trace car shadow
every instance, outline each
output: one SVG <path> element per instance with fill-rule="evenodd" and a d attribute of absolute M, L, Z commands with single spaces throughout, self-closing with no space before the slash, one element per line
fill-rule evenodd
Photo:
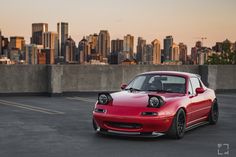
<path fill-rule="evenodd" d="M 164 135 L 153 137 L 153 136 L 151 137 L 149 136 L 145 137 L 136 135 L 138 136 L 119 135 L 118 134 L 116 135 L 104 134 L 98 133 L 94 133 L 94 136 L 96 136 L 96 138 L 100 138 L 101 139 L 103 138 L 111 140 L 119 140 L 136 141 L 141 141 L 139 142 L 146 141 L 152 142 L 161 141 L 172 141 L 176 139 L 171 138 L 166 135 Z M 206 129 L 212 125 L 206 124 L 204 125 L 202 125 L 198 127 L 196 127 L 192 129 L 185 132 L 185 136 L 192 136 L 195 132 L 196 131 L 200 131 L 200 132 Z"/>
<path fill-rule="evenodd" d="M 141 141 L 139 142 L 146 141 L 152 142 L 166 140 L 171 140 L 168 136 L 164 135 L 163 135 L 156 137 L 146 137 L 140 136 L 142 137 L 136 136 L 130 136 L 126 135 L 128 136 L 121 135 L 123 136 L 119 135 L 113 135 L 103 134 L 95 133 L 96 138 L 103 138 L 111 140 L 120 140 L 135 141 Z"/>

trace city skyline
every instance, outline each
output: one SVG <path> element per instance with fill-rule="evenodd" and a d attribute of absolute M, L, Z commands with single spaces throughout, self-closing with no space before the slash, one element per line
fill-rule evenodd
<path fill-rule="evenodd" d="M 100 0 L 99 2 L 94 0 L 82 1 L 71 0 L 67 1 L 63 0 L 57 1 L 53 0 L 51 1 L 41 0 L 41 2 L 29 0 L 16 1 L 18 0 L 6 1 L 0 0 L 2 7 L 0 17 L 1 21 L 0 28 L 5 36 L 24 36 L 27 43 L 30 43 L 31 31 L 31 24 L 41 22 L 49 24 L 49 31 L 56 31 L 58 22 L 62 21 L 70 24 L 69 33 L 76 42 L 77 44 L 84 36 L 95 33 L 99 33 L 99 30 L 108 30 L 112 39 L 121 39 L 127 34 L 132 34 L 135 38 L 135 45 L 136 45 L 138 37 L 143 37 L 149 44 L 155 39 L 160 40 L 163 49 L 163 40 L 166 36 L 171 35 L 175 38 L 175 43 L 183 42 L 187 44 L 188 48 L 193 47 L 196 41 L 201 39 L 201 37 L 207 37 L 207 40 L 204 40 L 204 45 L 211 47 L 215 44 L 216 41 L 222 41 L 227 38 L 230 40 L 235 41 L 236 33 L 235 29 L 236 23 L 233 18 L 236 13 L 234 6 L 236 5 L 236 1 L 232 0 L 223 1 L 219 0 L 205 0 L 207 1 L 199 0 L 200 1 L 186 0 L 177 1 L 171 0 L 164 1 L 154 0 L 140 1 L 128 0 L 130 1 Z"/>

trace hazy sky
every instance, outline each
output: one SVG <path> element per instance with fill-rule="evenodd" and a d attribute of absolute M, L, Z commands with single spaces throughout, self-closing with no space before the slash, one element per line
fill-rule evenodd
<path fill-rule="evenodd" d="M 149 42 L 156 38 L 163 42 L 163 38 L 167 35 L 173 35 L 175 43 L 184 42 L 190 47 L 194 46 L 195 41 L 200 39 L 200 37 L 207 37 L 208 39 L 204 41 L 204 45 L 211 46 L 217 41 L 222 41 L 227 38 L 236 42 L 236 0 L 0 0 L 0 28 L 4 36 L 24 36 L 28 42 L 31 35 L 31 23 L 38 22 L 44 22 L 49 24 L 49 31 L 56 31 L 56 23 L 60 21 L 69 22 L 70 34 L 77 43 L 84 36 L 93 33 L 98 33 L 100 29 L 105 29 L 109 30 L 112 39 L 121 38 L 128 33 L 133 34 L 137 40 L 138 35 L 144 38 Z"/>

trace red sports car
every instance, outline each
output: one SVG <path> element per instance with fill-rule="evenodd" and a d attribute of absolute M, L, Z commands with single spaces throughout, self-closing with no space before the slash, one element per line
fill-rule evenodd
<path fill-rule="evenodd" d="M 211 124 L 217 124 L 219 112 L 216 96 L 214 91 L 206 87 L 202 82 L 199 75 L 181 72 L 163 71 L 155 71 L 151 72 L 143 73 L 137 76 L 127 85 L 123 84 L 121 87 L 122 91 L 110 94 L 108 93 L 101 93 L 98 95 L 98 99 L 93 112 L 93 126 L 96 131 L 100 133 L 133 135 L 137 135 L 142 136 L 166 134 L 173 138 L 179 139 L 183 137 L 185 132 L 186 131 L 200 125 L 208 123 Z"/>

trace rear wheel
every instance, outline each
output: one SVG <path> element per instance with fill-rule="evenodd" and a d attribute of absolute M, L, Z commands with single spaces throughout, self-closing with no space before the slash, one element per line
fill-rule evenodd
<path fill-rule="evenodd" d="M 186 125 L 186 117 L 185 113 L 183 109 L 179 109 L 175 116 L 175 118 L 174 118 L 171 126 L 167 134 L 170 137 L 176 139 L 180 139 L 184 136 Z"/>
<path fill-rule="evenodd" d="M 218 105 L 217 101 L 214 101 L 213 106 L 212 104 L 211 110 L 209 114 L 209 123 L 213 125 L 217 123 L 219 115 L 219 112 Z"/>

